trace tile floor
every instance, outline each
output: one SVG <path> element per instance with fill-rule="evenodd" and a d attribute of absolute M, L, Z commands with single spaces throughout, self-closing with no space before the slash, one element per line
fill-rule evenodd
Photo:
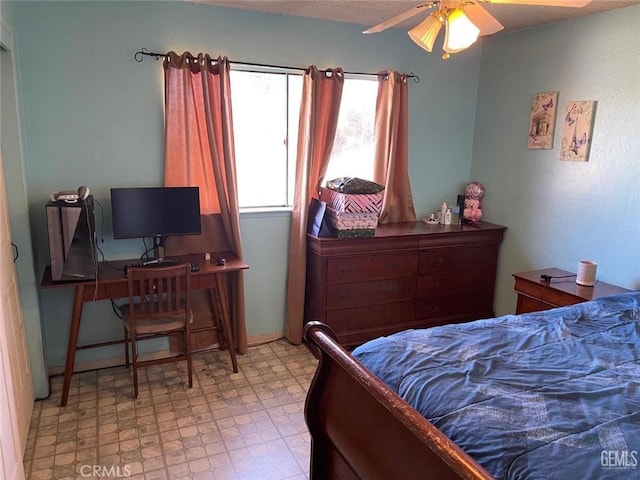
<path fill-rule="evenodd" d="M 194 355 L 194 383 L 192 389 L 186 388 L 186 362 L 140 369 L 140 390 L 138 400 L 133 400 L 130 372 L 124 366 L 74 374 L 67 407 L 59 407 L 62 383 L 62 376 L 51 378 L 52 395 L 47 399 L 35 402 L 24 463 L 27 480 L 121 478 L 152 480 L 204 479 L 211 480 L 308 479 L 310 442 L 303 416 L 305 395 L 317 363 L 305 346 L 293 346 L 284 340 L 249 348 L 247 354 L 238 356 L 240 373 L 232 374 L 228 351 L 199 352 Z"/>

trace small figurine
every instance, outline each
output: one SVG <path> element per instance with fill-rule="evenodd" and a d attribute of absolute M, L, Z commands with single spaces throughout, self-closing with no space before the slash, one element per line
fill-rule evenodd
<path fill-rule="evenodd" d="M 481 220 L 482 216 L 482 199 L 485 193 L 485 190 L 483 185 L 477 182 L 470 182 L 465 189 L 465 197 L 463 215 L 465 222 L 475 224 Z"/>

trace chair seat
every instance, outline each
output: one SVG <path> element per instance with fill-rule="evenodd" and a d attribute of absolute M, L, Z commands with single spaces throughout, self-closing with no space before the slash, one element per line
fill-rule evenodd
<path fill-rule="evenodd" d="M 136 318 L 136 333 L 141 335 L 156 334 L 166 332 L 178 331 L 183 329 L 185 324 L 185 314 L 180 315 L 149 319 L 140 318 Z M 120 309 L 122 316 L 123 325 L 131 332 L 130 307 L 128 303 L 120 307 Z M 190 311 L 190 324 L 193 323 L 193 313 Z M 137 303 L 135 306 L 135 312 L 139 312 L 140 308 Z"/>

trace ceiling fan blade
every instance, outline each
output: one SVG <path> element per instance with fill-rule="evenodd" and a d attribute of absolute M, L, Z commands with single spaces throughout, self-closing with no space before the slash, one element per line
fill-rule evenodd
<path fill-rule="evenodd" d="M 476 4 L 468 4 L 463 7 L 465 13 L 471 22 L 477 26 L 480 30 L 479 36 L 491 35 L 503 29 L 503 25 L 481 6 Z"/>
<path fill-rule="evenodd" d="M 433 1 L 422 4 L 416 6 L 407 11 L 368 29 L 362 32 L 365 34 L 377 33 L 383 31 L 400 23 L 425 10 L 434 6 L 440 2 L 436 1 Z"/>
<path fill-rule="evenodd" d="M 534 5 L 544 6 L 563 7 L 571 7 L 580 8 L 585 6 L 593 0 L 480 0 L 486 3 L 501 4 L 511 4 Z"/>

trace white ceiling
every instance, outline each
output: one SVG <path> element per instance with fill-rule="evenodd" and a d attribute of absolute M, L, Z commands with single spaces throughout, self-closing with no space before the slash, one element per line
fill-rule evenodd
<path fill-rule="evenodd" d="M 186 0 L 194 2 L 255 11 L 315 18 L 360 24 L 366 27 L 375 25 L 427 1 L 413 0 L 371 0 L 367 1 L 357 0 L 305 0 L 301 1 L 283 0 Z M 482 4 L 505 28 L 499 33 L 517 30 L 538 25 L 630 6 L 640 4 L 640 0 L 593 0 L 590 4 L 581 8 L 494 4 Z M 397 28 L 410 29 L 426 17 L 427 13 L 422 13 L 396 26 Z"/>

